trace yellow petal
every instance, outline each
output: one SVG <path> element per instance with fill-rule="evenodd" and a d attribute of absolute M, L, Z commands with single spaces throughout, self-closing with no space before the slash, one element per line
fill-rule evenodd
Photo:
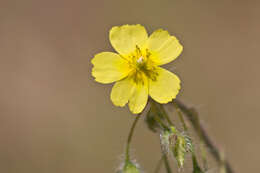
<path fill-rule="evenodd" d="M 128 55 L 136 50 L 136 46 L 142 47 L 146 41 L 147 41 L 148 37 L 146 30 L 144 27 L 138 24 L 139 25 L 126 25 L 113 27 L 110 31 L 110 41 L 113 47 L 119 54 L 124 55 Z"/>
<path fill-rule="evenodd" d="M 127 76 L 129 72 L 130 71 L 128 62 L 124 59 L 119 56 L 118 54 L 110 52 L 104 52 L 97 54 L 91 61 L 94 66 L 92 70 L 92 76 L 96 78 L 94 79 L 98 82 L 103 83 L 111 83 L 119 80 Z"/>
<path fill-rule="evenodd" d="M 157 30 L 151 34 L 147 42 L 147 47 L 148 49 L 155 57 L 154 61 L 159 65 L 167 64 L 175 59 L 179 56 L 183 49 L 182 45 L 179 42 L 176 37 L 172 36 L 170 36 L 168 32 L 164 30 L 160 29 L 158 30 Z"/>
<path fill-rule="evenodd" d="M 132 94 L 135 89 L 135 83 L 129 78 L 125 78 L 115 83 L 112 89 L 110 97 L 114 105 L 123 107 L 128 101 Z"/>
<path fill-rule="evenodd" d="M 149 80 L 149 95 L 156 101 L 160 103 L 167 103 L 171 101 L 175 98 L 179 91 L 180 87 L 180 79 L 174 74 L 162 68 L 158 67 L 158 71 L 157 69 L 158 75 L 156 79 L 157 80 Z"/>
<path fill-rule="evenodd" d="M 129 103 L 128 105 L 131 112 L 135 114 L 141 113 L 145 107 L 147 103 L 148 97 L 148 83 L 147 79 L 144 79 L 144 83 L 140 83 L 136 84 L 135 90 L 130 98 Z"/>

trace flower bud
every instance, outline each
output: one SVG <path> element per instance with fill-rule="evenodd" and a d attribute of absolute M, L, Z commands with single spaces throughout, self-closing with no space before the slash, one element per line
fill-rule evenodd
<path fill-rule="evenodd" d="M 182 168 L 184 164 L 186 154 L 189 153 L 191 153 L 193 150 L 192 142 L 189 136 L 185 135 L 181 133 L 179 133 L 176 138 L 176 140 L 174 146 L 172 148 L 173 154 L 177 161 L 179 167 Z"/>
<path fill-rule="evenodd" d="M 171 136 L 174 135 L 170 132 L 172 131 L 165 130 L 161 132 L 160 137 L 161 147 L 164 154 L 170 153 L 169 152 L 171 146 L 170 145 L 171 140 Z"/>
<path fill-rule="evenodd" d="M 140 169 L 139 169 L 138 165 L 130 161 L 126 161 L 122 169 L 121 169 L 116 173 L 141 173 Z"/>

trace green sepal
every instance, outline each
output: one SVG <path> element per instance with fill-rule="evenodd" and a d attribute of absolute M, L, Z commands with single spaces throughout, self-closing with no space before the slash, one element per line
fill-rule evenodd
<path fill-rule="evenodd" d="M 118 173 L 141 173 L 141 172 L 136 164 L 135 164 L 130 161 L 126 161 L 122 169 L 117 172 Z"/>

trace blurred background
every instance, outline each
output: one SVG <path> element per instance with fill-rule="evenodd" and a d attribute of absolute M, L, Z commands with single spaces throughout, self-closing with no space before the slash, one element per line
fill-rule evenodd
<path fill-rule="evenodd" d="M 259 1 L 227 0 L 210 1 L 200 0 L 161 0 L 101 1 L 79 0 L 71 1 L 47 0 L 43 1 L 31 0 L 1 0 L 0 11 L 0 117 L 0 173 L 84 173 L 89 172 L 104 173 L 113 173 L 120 163 L 129 129 L 134 118 L 127 108 L 119 108 L 112 105 L 109 96 L 112 85 L 103 85 L 95 82 L 91 76 L 91 58 L 97 53 L 103 51 L 113 51 L 108 38 L 109 29 L 116 25 L 140 23 L 146 27 L 149 33 L 158 28 L 164 28 L 177 37 L 184 46 L 184 51 L 178 59 L 166 67 L 178 75 L 182 81 L 182 88 L 179 98 L 189 105 L 196 107 L 211 136 L 215 138 L 217 144 L 226 155 L 237 172 L 258 172 L 260 168 L 259 162 L 260 146 L 259 130 L 260 112 L 259 102 L 260 70 L 259 66 L 260 60 L 259 46 L 260 38 L 259 29 L 260 5 Z M 142 121 L 138 126 L 132 143 L 133 155 L 147 172 L 152 172 L 160 156 L 158 137 L 150 132 Z"/>

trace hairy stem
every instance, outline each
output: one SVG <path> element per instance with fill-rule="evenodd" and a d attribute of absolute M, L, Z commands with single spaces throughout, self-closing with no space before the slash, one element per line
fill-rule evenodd
<path fill-rule="evenodd" d="M 194 108 L 190 108 L 188 107 L 180 101 L 176 99 L 175 101 L 174 99 L 175 104 L 179 107 L 189 120 L 193 126 L 194 128 L 201 140 L 203 140 L 205 144 L 209 149 L 209 150 L 218 163 L 219 163 L 223 162 L 219 151 L 217 147 L 213 141 L 209 136 L 206 130 L 202 124 L 199 119 L 198 114 Z M 231 166 L 227 160 L 225 160 L 223 164 L 224 164 L 227 170 L 227 173 L 234 173 L 234 172 Z"/>
<path fill-rule="evenodd" d="M 161 121 L 160 117 L 156 116 L 154 118 L 156 121 L 163 129 L 168 130 L 169 130 L 168 126 L 164 124 L 162 120 Z"/>
<path fill-rule="evenodd" d="M 174 105 L 178 115 L 183 127 L 185 132 L 189 131 L 188 130 L 188 129 L 183 116 L 181 111 L 179 107 L 176 103 L 177 102 L 173 102 L 173 106 Z"/>
<path fill-rule="evenodd" d="M 173 126 L 173 124 L 168 115 L 163 106 L 164 105 L 159 104 L 158 107 L 159 105 L 159 109 L 160 109 L 163 116 L 167 121 L 169 125 Z"/>
<path fill-rule="evenodd" d="M 167 173 L 172 173 L 172 171 L 169 164 L 168 158 L 166 154 L 163 154 L 163 159 L 164 163 Z"/>
<path fill-rule="evenodd" d="M 159 173 L 161 167 L 163 162 L 163 157 L 161 157 L 161 158 L 158 162 L 155 169 L 154 173 Z"/>
<path fill-rule="evenodd" d="M 137 115 L 133 123 L 128 136 L 126 149 L 125 154 L 125 160 L 128 161 L 130 160 L 129 152 L 130 148 L 130 144 L 132 139 L 133 133 L 137 123 L 140 118 L 141 115 L 139 115 L 141 114 Z"/>

